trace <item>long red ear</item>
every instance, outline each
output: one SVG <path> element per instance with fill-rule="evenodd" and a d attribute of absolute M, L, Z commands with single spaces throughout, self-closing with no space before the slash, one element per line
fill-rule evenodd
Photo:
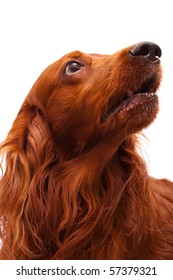
<path fill-rule="evenodd" d="M 46 214 L 46 181 L 48 180 L 50 167 L 57 159 L 57 153 L 55 149 L 47 120 L 43 108 L 31 105 L 25 101 L 19 113 L 5 142 L 0 147 L 0 152 L 2 157 L 5 158 L 5 170 L 1 177 L 0 186 L 0 238 L 2 241 L 2 247 L 0 251 L 0 258 L 10 259 L 25 258 L 25 255 L 29 256 L 33 259 L 34 255 L 39 255 L 38 248 L 43 252 L 44 245 L 41 241 L 41 235 L 38 225 L 45 216 Z M 29 244 L 35 244 L 35 248 L 31 248 Z"/>

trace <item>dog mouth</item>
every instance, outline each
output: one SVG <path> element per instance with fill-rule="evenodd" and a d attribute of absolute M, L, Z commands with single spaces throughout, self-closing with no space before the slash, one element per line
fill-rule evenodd
<path fill-rule="evenodd" d="M 131 91 L 126 92 L 128 93 L 121 94 L 121 98 L 115 102 L 111 101 L 109 103 L 105 112 L 102 116 L 101 121 L 103 123 L 107 121 L 111 115 L 115 115 L 122 111 L 122 110 L 126 110 L 126 111 L 135 109 L 136 105 L 146 106 L 146 110 L 149 110 L 148 105 L 148 104 L 152 104 L 152 101 L 156 100 L 158 98 L 155 92 L 156 92 L 157 88 L 155 86 L 157 78 L 154 76 L 149 79 L 143 83 L 141 87 L 133 92 Z"/>

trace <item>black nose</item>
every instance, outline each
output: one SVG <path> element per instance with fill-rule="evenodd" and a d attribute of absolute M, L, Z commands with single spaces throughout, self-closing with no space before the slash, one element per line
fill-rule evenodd
<path fill-rule="evenodd" d="M 162 53 L 160 47 L 156 44 L 152 42 L 141 42 L 133 46 L 129 53 L 132 56 L 142 56 L 150 60 L 155 62 L 158 61 L 161 56 Z"/>

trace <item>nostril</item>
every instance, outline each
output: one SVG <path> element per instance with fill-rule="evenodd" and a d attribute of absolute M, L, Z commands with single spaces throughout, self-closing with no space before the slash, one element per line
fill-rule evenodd
<path fill-rule="evenodd" d="M 137 56 L 141 56 L 147 58 L 152 61 L 158 61 L 161 56 L 161 51 L 160 47 L 156 44 L 151 42 L 142 42 L 133 46 L 129 53 L 130 55 L 135 57 Z"/>

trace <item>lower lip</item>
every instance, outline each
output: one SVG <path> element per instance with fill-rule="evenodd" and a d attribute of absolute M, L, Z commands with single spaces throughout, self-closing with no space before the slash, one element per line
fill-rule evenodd
<path fill-rule="evenodd" d="M 121 112 L 135 110 L 135 108 L 140 107 L 149 111 L 150 107 L 152 107 L 153 102 L 157 101 L 158 103 L 158 98 L 156 94 L 154 93 L 138 93 L 136 94 L 135 94 L 125 100 L 110 113 L 111 114 L 105 115 L 103 117 L 102 122 L 106 122 L 109 118 L 109 117 L 113 115 L 114 116 L 120 113 Z"/>

